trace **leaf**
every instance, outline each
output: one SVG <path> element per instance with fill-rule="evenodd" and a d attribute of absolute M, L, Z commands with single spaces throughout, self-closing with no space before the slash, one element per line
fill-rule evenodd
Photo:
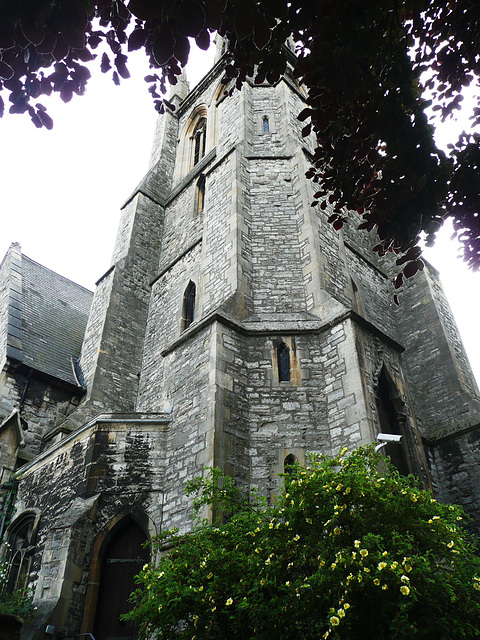
<path fill-rule="evenodd" d="M 178 11 L 176 18 L 176 25 L 179 33 L 183 35 L 196 38 L 202 31 L 205 25 L 205 12 L 202 6 L 195 0 L 183 0 Z"/>
<path fill-rule="evenodd" d="M 115 70 L 112 75 L 112 79 L 115 85 L 118 86 L 120 85 L 120 80 L 117 72 Z"/>
<path fill-rule="evenodd" d="M 72 98 L 73 94 L 73 90 L 72 83 L 70 82 L 66 82 L 62 88 L 60 92 L 60 96 L 62 100 L 66 103 L 70 101 Z"/>
<path fill-rule="evenodd" d="M 128 8 L 131 13 L 137 17 L 142 20 L 150 20 L 156 16 L 161 6 L 156 0 L 131 0 L 128 4 Z"/>
<path fill-rule="evenodd" d="M 152 50 L 153 56 L 157 64 L 161 66 L 167 62 L 174 54 L 173 48 L 174 50 L 175 41 L 170 24 L 164 21 L 155 32 L 155 39 Z"/>
<path fill-rule="evenodd" d="M 128 51 L 130 52 L 139 49 L 144 46 L 146 40 L 147 32 L 143 29 L 134 29 L 130 35 L 128 42 Z"/>
<path fill-rule="evenodd" d="M 52 87 L 51 83 L 49 79 L 45 77 L 42 77 L 40 83 L 41 81 L 41 84 L 42 94 L 47 95 L 51 95 L 52 91 Z"/>
<path fill-rule="evenodd" d="M 101 71 L 102 73 L 106 73 L 110 68 L 111 70 L 111 64 L 108 55 L 104 52 L 102 56 L 101 63 Z"/>
<path fill-rule="evenodd" d="M 338 218 L 332 225 L 334 229 L 338 231 L 339 230 L 343 227 L 344 223 L 343 219 L 339 217 Z"/>
<path fill-rule="evenodd" d="M 24 35 L 28 41 L 35 45 L 39 45 L 44 38 L 44 29 L 38 26 L 35 21 L 35 17 L 33 12 L 25 11 L 22 21 L 21 25 L 22 31 Z"/>
<path fill-rule="evenodd" d="M 242 0 L 242 3 L 237 2 L 235 6 L 234 17 L 234 27 L 238 40 L 242 40 L 252 35 L 255 23 L 255 3 L 251 0 Z"/>
<path fill-rule="evenodd" d="M 304 127 L 303 128 L 301 132 L 302 137 L 307 137 L 310 135 L 312 126 L 310 122 L 309 124 L 308 124 Z"/>
<path fill-rule="evenodd" d="M 411 261 L 413 262 L 410 262 L 404 267 L 403 272 L 406 278 L 410 278 L 412 277 L 417 273 L 418 269 L 417 262 L 415 261 Z"/>
<path fill-rule="evenodd" d="M 85 34 L 84 30 L 78 29 L 65 29 L 63 32 L 64 39 L 66 43 L 70 48 L 75 49 L 83 49 L 85 46 Z"/>
<path fill-rule="evenodd" d="M 394 303 L 398 306 L 400 306 L 399 300 L 397 294 L 394 294 L 393 299 Z"/>
<path fill-rule="evenodd" d="M 0 117 L 3 117 L 4 113 L 4 109 L 5 107 L 4 102 L 1 96 L 0 97 Z"/>
<path fill-rule="evenodd" d="M 0 60 L 0 78 L 7 80 L 13 77 L 14 75 L 14 69 L 4 61 Z"/>
<path fill-rule="evenodd" d="M 44 111 L 39 110 L 38 112 L 37 110 L 37 115 L 42 124 L 46 129 L 51 130 L 53 127 L 53 121 L 51 117 Z"/>
<path fill-rule="evenodd" d="M 47 31 L 46 31 L 43 39 L 41 43 L 37 47 L 37 53 L 44 54 L 50 54 L 54 51 L 56 44 L 57 40 L 56 36 Z"/>
<path fill-rule="evenodd" d="M 176 41 L 174 47 L 174 56 L 183 67 L 187 64 L 190 50 L 190 43 L 187 37 L 177 33 Z"/>
<path fill-rule="evenodd" d="M 210 43 L 210 35 L 207 29 L 203 29 L 196 37 L 195 39 L 197 46 L 201 49 L 205 51 L 209 49 Z"/>
<path fill-rule="evenodd" d="M 63 60 L 68 54 L 69 48 L 65 41 L 61 35 L 57 36 L 57 41 L 53 52 L 53 56 L 57 62 Z"/>
<path fill-rule="evenodd" d="M 122 56 L 117 56 L 115 60 L 115 66 L 120 76 L 124 79 L 128 79 L 130 76 L 130 74 L 126 66 L 125 61 L 125 56 L 121 55 Z"/>
<path fill-rule="evenodd" d="M 93 49 L 97 48 L 98 45 L 102 42 L 102 38 L 97 35 L 90 35 L 88 38 L 88 45 Z"/>
<path fill-rule="evenodd" d="M 33 114 L 32 116 L 31 114 L 31 120 L 33 123 L 37 128 L 41 128 L 42 127 L 42 123 L 38 115 L 37 114 Z"/>
<path fill-rule="evenodd" d="M 124 20 L 129 20 L 130 16 L 130 12 L 122 1 L 117 0 L 116 7 L 117 5 L 118 15 Z"/>
<path fill-rule="evenodd" d="M 270 41 L 272 34 L 264 15 L 260 15 L 255 19 L 254 32 L 254 36 L 253 38 L 255 46 L 260 50 L 264 49 Z"/>
<path fill-rule="evenodd" d="M 403 282 L 403 274 L 401 273 L 399 273 L 395 279 L 393 284 L 396 290 L 402 286 Z"/>

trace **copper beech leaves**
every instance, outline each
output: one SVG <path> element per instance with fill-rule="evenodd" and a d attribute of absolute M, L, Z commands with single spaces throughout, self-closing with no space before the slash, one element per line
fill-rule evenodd
<path fill-rule="evenodd" d="M 116 83 L 129 76 L 127 53 L 143 49 L 156 73 L 149 87 L 156 110 L 162 112 L 167 105 L 162 97 L 190 58 L 190 37 L 205 51 L 215 31 L 225 38 L 224 77 L 230 93 L 250 78 L 257 84 L 278 82 L 289 62 L 296 67 L 289 81 L 305 87 L 306 105 L 299 115 L 302 136 L 315 139 L 314 155 L 307 176 L 317 185 L 313 203 L 330 212 L 331 224 L 339 229 L 346 221 L 346 211 L 357 211 L 361 229 L 378 233 L 377 255 L 392 253 L 405 260 L 397 264 L 402 270 L 397 285 L 423 268 L 417 244 L 423 233 L 430 245 L 444 219 L 449 216 L 464 247 L 464 257 L 472 268 L 480 267 L 480 137 L 474 132 L 462 135 L 446 154 L 437 148 L 425 110 L 429 105 L 440 120 L 456 114 L 462 105 L 464 87 L 477 84 L 480 76 L 480 22 L 476 3 L 445 0 L 385 0 L 381 2 L 279 0 L 80 0 L 51 3 L 42 1 L 30 3 L 0 2 L 0 92 L 11 113 L 27 114 L 36 126 L 52 127 L 51 118 L 32 102 L 55 91 L 65 101 L 83 92 L 89 77 L 86 66 L 96 65 Z M 473 126 L 480 126 L 480 105 L 477 95 L 471 120 Z M 285 43 L 296 42 L 296 61 Z M 423 96 L 425 88 L 430 93 L 428 102 Z"/>

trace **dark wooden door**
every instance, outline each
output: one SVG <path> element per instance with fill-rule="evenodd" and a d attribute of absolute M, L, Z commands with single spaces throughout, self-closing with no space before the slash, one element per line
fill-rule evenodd
<path fill-rule="evenodd" d="M 141 528 L 133 520 L 129 520 L 115 532 L 106 549 L 101 572 L 98 597 L 95 617 L 94 634 L 96 640 L 137 639 L 137 630 L 136 626 L 120 620 L 120 615 L 127 612 L 132 608 L 132 604 L 128 602 L 129 595 L 137 588 L 133 577 L 139 573 L 143 565 L 150 560 L 148 550 L 141 545 L 146 542 L 147 538 Z"/>

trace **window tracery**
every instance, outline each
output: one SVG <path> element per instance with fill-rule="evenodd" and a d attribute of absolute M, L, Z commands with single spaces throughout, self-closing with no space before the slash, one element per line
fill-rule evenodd
<path fill-rule="evenodd" d="M 290 381 L 291 377 L 290 360 L 290 350 L 287 345 L 282 341 L 277 347 L 277 358 L 278 372 L 279 382 Z"/>
<path fill-rule="evenodd" d="M 7 540 L 8 548 L 8 578 L 6 584 L 6 592 L 11 593 L 18 588 L 23 592 L 27 588 L 33 555 L 35 548 L 36 518 L 35 514 L 27 514 L 19 519 L 10 530 Z"/>

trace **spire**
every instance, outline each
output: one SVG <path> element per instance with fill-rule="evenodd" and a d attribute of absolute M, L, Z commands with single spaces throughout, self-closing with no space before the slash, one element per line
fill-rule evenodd
<path fill-rule="evenodd" d="M 168 100 L 172 102 L 177 102 L 176 106 L 183 101 L 190 91 L 190 86 L 186 76 L 185 70 L 183 68 L 180 75 L 177 78 L 177 84 L 171 86 L 170 89 Z"/>
<path fill-rule="evenodd" d="M 215 56 L 214 60 L 214 64 L 218 62 L 221 58 L 225 52 L 226 48 L 226 39 L 218 34 L 216 34 L 215 37 L 214 42 L 216 46 Z"/>

